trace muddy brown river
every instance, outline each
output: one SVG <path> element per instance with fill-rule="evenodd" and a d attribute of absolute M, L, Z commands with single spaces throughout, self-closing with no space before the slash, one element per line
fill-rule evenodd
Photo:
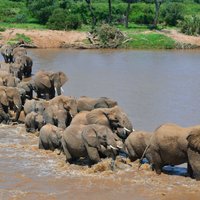
<path fill-rule="evenodd" d="M 64 87 L 66 95 L 70 95 L 78 97 L 82 95 L 86 95 L 94 97 L 105 96 L 113 98 L 118 101 L 118 104 L 126 111 L 133 123 L 136 130 L 143 130 L 152 131 L 162 123 L 171 122 L 184 126 L 191 126 L 199 123 L 200 115 L 199 107 L 200 97 L 200 92 L 199 88 L 200 82 L 200 51 L 102 51 L 50 49 L 37 49 L 33 50 L 28 50 L 28 54 L 33 58 L 34 66 L 33 70 L 34 74 L 38 69 L 55 70 L 62 70 L 68 75 L 69 81 Z M 154 200 L 179 199 L 184 200 L 199 200 L 200 196 L 200 183 L 190 178 L 185 176 L 186 169 L 184 165 L 165 169 L 166 173 L 163 173 L 159 176 L 152 172 L 148 164 L 144 164 L 138 171 L 138 162 L 130 163 L 128 159 L 119 157 L 116 162 L 115 170 L 111 171 L 110 164 L 110 160 L 106 159 L 90 168 L 86 166 L 74 165 L 66 164 L 64 155 L 57 155 L 57 152 L 46 151 L 38 149 L 38 136 L 26 133 L 23 125 L 0 125 L 0 200 L 41 200 L 46 199 L 53 200 L 74 199 L 87 200 L 94 199 L 98 200 L 102 199 L 111 200 L 115 199 Z"/>

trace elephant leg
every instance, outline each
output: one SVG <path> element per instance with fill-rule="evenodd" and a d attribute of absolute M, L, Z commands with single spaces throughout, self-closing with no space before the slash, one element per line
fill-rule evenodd
<path fill-rule="evenodd" d="M 40 137 L 39 140 L 39 149 L 45 149 L 42 141 Z"/>
<path fill-rule="evenodd" d="M 61 142 L 63 151 L 66 157 L 66 162 L 67 162 L 71 163 L 72 159 L 72 157 L 68 150 L 66 142 L 62 139 Z"/>
<path fill-rule="evenodd" d="M 90 148 L 87 144 L 86 147 L 86 148 L 88 155 L 88 156 L 91 162 L 91 164 L 93 164 L 97 163 L 101 161 L 99 154 L 97 150 L 97 148 L 91 147 Z"/>
<path fill-rule="evenodd" d="M 152 163 L 152 170 L 155 170 L 158 175 L 161 174 L 162 168 L 162 163 L 160 155 L 155 151 L 153 150 L 148 151 L 145 155 L 145 156 L 149 162 L 151 165 Z"/>
<path fill-rule="evenodd" d="M 194 178 L 193 170 L 189 162 L 187 164 L 187 171 L 188 175 L 192 178 Z"/>

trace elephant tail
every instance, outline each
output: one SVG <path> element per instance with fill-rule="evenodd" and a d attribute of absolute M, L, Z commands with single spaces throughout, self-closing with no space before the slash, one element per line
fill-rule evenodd
<path fill-rule="evenodd" d="M 139 161 L 138 170 L 139 170 L 142 164 L 142 160 L 144 159 L 145 155 L 151 144 L 151 141 L 152 137 L 151 135 L 150 141 L 146 147 L 142 155 L 142 156 Z"/>

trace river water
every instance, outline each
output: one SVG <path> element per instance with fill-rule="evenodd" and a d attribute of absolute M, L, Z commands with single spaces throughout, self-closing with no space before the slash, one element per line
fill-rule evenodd
<path fill-rule="evenodd" d="M 33 69 L 33 74 L 40 69 L 57 71 L 60 70 L 65 72 L 70 80 L 64 86 L 64 94 L 79 97 L 83 95 L 94 97 L 106 96 L 115 99 L 118 103 L 129 116 L 135 129 L 140 130 L 152 131 L 162 124 L 168 122 L 176 123 L 182 126 L 192 126 L 200 123 L 200 111 L 199 107 L 200 97 L 200 51 L 167 51 L 119 50 L 115 51 L 111 50 L 77 50 L 55 49 L 33 49 L 28 51 L 28 55 L 33 59 L 34 64 Z M 128 161 L 118 161 L 114 173 L 110 169 L 110 161 L 106 160 L 90 168 L 86 166 L 69 165 L 65 163 L 65 158 L 61 155 L 59 156 L 54 152 L 38 150 L 38 138 L 34 135 L 27 134 L 22 124 L 17 126 L 2 126 L 0 132 L 0 199 L 64 199 L 134 199 L 138 200 L 157 199 L 199 199 L 200 191 L 200 183 L 185 176 L 175 176 L 163 174 L 158 176 L 145 165 L 138 172 L 137 167 L 138 163 L 128 163 Z M 1 56 L 0 60 L 4 60 Z"/>

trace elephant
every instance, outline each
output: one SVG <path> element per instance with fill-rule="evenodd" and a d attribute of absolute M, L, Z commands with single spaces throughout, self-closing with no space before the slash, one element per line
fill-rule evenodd
<path fill-rule="evenodd" d="M 78 99 L 78 112 L 83 111 L 90 111 L 96 108 L 109 108 L 113 107 L 117 105 L 117 102 L 111 99 L 106 97 L 94 98 L 89 97 L 85 96 L 83 96 Z"/>
<path fill-rule="evenodd" d="M 33 63 L 32 59 L 28 56 L 27 55 L 23 55 L 21 56 L 17 56 L 15 59 L 15 63 L 21 65 L 23 76 L 26 78 L 31 76 L 32 72 L 32 67 Z"/>
<path fill-rule="evenodd" d="M 5 89 L 3 88 L 5 87 L 0 87 L 0 123 L 5 123 L 7 124 L 10 120 L 9 112 L 8 111 L 9 104 Z"/>
<path fill-rule="evenodd" d="M 39 149 L 42 149 L 54 151 L 56 149 L 60 149 L 60 151 L 62 147 L 61 144 L 61 140 L 63 133 L 63 129 L 57 127 L 51 124 L 46 124 L 40 129 L 39 138 Z"/>
<path fill-rule="evenodd" d="M 18 78 L 14 77 L 9 73 L 4 71 L 0 71 L 0 86 L 16 87 L 20 81 Z"/>
<path fill-rule="evenodd" d="M 94 163 L 100 162 L 102 157 L 112 157 L 114 160 L 118 153 L 118 150 L 117 143 L 112 132 L 108 127 L 101 125 L 95 124 L 87 125 L 83 125 L 73 124 L 75 125 L 71 125 L 64 130 L 62 139 L 61 139 L 63 151 L 66 156 L 66 162 L 72 163 L 77 159 L 81 157 L 85 157 L 89 158 L 89 165 L 96 164 Z"/>
<path fill-rule="evenodd" d="M 23 77 L 23 65 L 20 63 L 12 63 L 10 67 L 10 73 L 15 77 L 19 78 L 21 81 Z"/>
<path fill-rule="evenodd" d="M 62 95 L 60 96 L 54 97 L 54 98 L 50 100 L 48 105 L 45 110 L 43 116 L 44 114 L 45 121 L 48 123 L 50 123 L 57 126 L 61 128 L 65 128 L 70 125 L 72 118 L 76 115 L 77 111 L 77 102 L 75 98 Z"/>
<path fill-rule="evenodd" d="M 11 63 L 0 62 L 0 71 L 7 71 L 5 72 L 10 73 Z"/>
<path fill-rule="evenodd" d="M 10 87 L 0 86 L 0 89 L 6 90 L 5 91 L 9 105 L 10 110 L 14 110 L 16 113 L 14 120 L 14 121 L 18 121 L 20 114 L 22 110 L 22 98 L 24 97 L 24 93 L 25 91 L 16 87 Z"/>
<path fill-rule="evenodd" d="M 61 91 L 62 87 L 64 84 L 68 79 L 66 75 L 62 72 L 61 71 L 57 72 L 51 72 L 43 71 L 41 70 L 36 73 L 33 79 L 35 85 L 34 89 L 37 94 L 38 99 L 39 98 L 42 98 L 42 94 L 46 99 L 51 99 L 55 97 L 55 93 L 57 92 L 57 95 L 61 95 Z"/>
<path fill-rule="evenodd" d="M 187 151 L 189 166 L 190 167 L 189 169 L 190 175 L 191 177 L 197 179 L 195 180 L 200 180 L 200 130 L 199 128 L 191 131 L 187 137 L 188 145 Z"/>
<path fill-rule="evenodd" d="M 132 124 L 127 115 L 119 106 L 115 106 L 111 108 L 98 108 L 91 111 L 83 111 L 77 114 L 72 120 L 71 124 L 86 124 L 84 125 L 93 124 L 97 124 L 104 125 L 108 127 L 122 139 L 126 139 L 130 133 L 134 130 Z"/>
<path fill-rule="evenodd" d="M 32 80 L 28 81 L 22 81 L 17 84 L 17 87 L 20 88 L 24 89 L 26 92 L 26 98 L 29 99 L 33 99 L 33 91 L 34 85 Z"/>
<path fill-rule="evenodd" d="M 5 61 L 5 63 L 10 63 L 14 60 L 13 59 L 12 53 L 13 49 L 12 45 L 6 44 L 4 44 L 1 48 L 1 53 Z"/>
<path fill-rule="evenodd" d="M 38 100 L 34 99 L 28 100 L 30 99 L 26 99 L 24 106 L 24 114 L 26 115 L 34 111 L 35 112 L 41 114 L 43 114 L 45 110 L 49 103 L 50 102 L 46 102 L 48 101 L 42 99 Z"/>
<path fill-rule="evenodd" d="M 14 48 L 13 48 L 12 53 L 13 59 L 13 61 L 14 63 L 17 57 L 27 55 L 27 52 L 26 48 L 18 46 Z"/>
<path fill-rule="evenodd" d="M 168 123 L 162 125 L 156 129 L 153 133 L 151 138 L 150 139 L 150 144 L 149 144 L 147 149 L 146 150 L 145 156 L 149 162 L 155 170 L 157 174 L 161 174 L 162 168 L 163 166 L 168 165 L 177 165 L 182 164 L 187 162 L 188 164 L 187 147 L 188 146 L 187 137 L 188 135 L 193 129 L 200 128 L 200 125 L 185 128 L 175 124 Z M 189 166 L 188 168 L 188 172 L 190 175 Z"/>
<path fill-rule="evenodd" d="M 128 156 L 132 162 L 133 162 L 138 159 L 141 159 L 146 148 L 149 144 L 152 133 L 143 131 L 135 131 L 131 133 L 130 134 L 125 141 L 125 149 L 128 153 Z"/>
<path fill-rule="evenodd" d="M 29 132 L 33 133 L 37 131 L 37 130 L 40 131 L 40 130 L 45 124 L 45 122 L 43 116 L 41 114 L 34 112 L 30 112 L 32 113 L 27 114 L 25 118 L 25 123 L 26 131 Z"/>

